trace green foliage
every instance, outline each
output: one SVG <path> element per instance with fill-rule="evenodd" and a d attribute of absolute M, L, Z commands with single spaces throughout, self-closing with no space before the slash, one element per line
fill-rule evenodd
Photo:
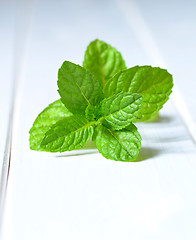
<path fill-rule="evenodd" d="M 103 125 L 111 130 L 119 130 L 129 125 L 136 117 L 141 106 L 142 102 L 142 96 L 137 94 L 124 93 L 122 92 L 105 99 L 101 102 L 101 113 L 103 121 Z"/>
<path fill-rule="evenodd" d="M 98 120 L 101 116 L 101 112 L 100 105 L 96 106 L 89 105 L 86 109 L 85 114 L 85 115 L 88 120 L 92 120 L 92 121 L 94 120 Z"/>
<path fill-rule="evenodd" d="M 71 114 L 60 100 L 57 100 L 49 105 L 49 106 L 42 111 L 35 120 L 32 127 L 29 132 L 30 134 L 29 143 L 30 141 L 30 148 L 33 150 L 42 151 L 44 150 L 42 146 L 41 147 L 41 143 L 47 131 L 55 124 L 66 117 L 72 116 L 72 112 Z"/>
<path fill-rule="evenodd" d="M 102 89 L 99 82 L 91 73 L 86 71 L 85 69 L 80 66 L 67 61 L 65 61 L 62 65 L 58 72 L 58 81 L 57 81 L 59 89 L 58 90 L 59 93 L 62 101 L 68 110 L 73 113 L 79 114 L 84 114 L 85 110 L 88 105 L 92 105 L 94 106 L 96 105 L 102 100 L 103 96 Z"/>
<path fill-rule="evenodd" d="M 125 128 L 120 131 L 112 131 L 111 129 L 107 128 L 102 125 L 98 126 L 95 128 L 95 132 L 93 136 L 93 140 L 95 144 L 95 145 L 99 151 L 105 158 L 114 160 L 119 161 L 134 161 L 138 155 L 139 152 L 141 147 L 141 138 L 138 132 L 136 127 L 132 124 L 130 126 Z"/>
<path fill-rule="evenodd" d="M 88 122 L 83 116 L 78 115 L 74 115 L 63 119 L 59 121 L 50 128 L 46 133 L 41 143 L 41 145 L 46 151 L 57 152 L 61 152 L 74 150 L 80 148 L 86 144 L 91 138 L 93 134 L 93 129 L 92 125 L 94 124 Z"/>
<path fill-rule="evenodd" d="M 168 99 L 172 91 L 173 83 L 172 76 L 164 69 L 158 67 L 144 66 L 137 66 L 127 69 L 124 61 L 120 53 L 114 48 L 102 41 L 96 40 L 89 44 L 85 53 L 83 67 L 67 61 L 64 62 L 58 72 L 58 89 L 61 99 L 54 102 L 39 114 L 34 122 L 30 132 L 29 142 L 31 150 L 54 152 L 61 152 L 74 150 L 83 147 L 92 138 L 100 153 L 106 158 L 118 161 L 134 161 L 137 157 L 141 147 L 141 137 L 133 123 L 139 121 L 148 121 L 154 119 L 163 105 Z"/>
<path fill-rule="evenodd" d="M 102 87 L 104 87 L 107 81 L 117 73 L 121 70 L 127 69 L 126 68 L 125 62 L 123 59 L 121 53 L 116 50 L 115 48 L 108 44 L 104 42 L 97 39 L 96 40 L 91 42 L 88 46 L 86 50 L 83 63 L 83 67 L 87 70 L 91 72 L 101 84 Z"/>
<path fill-rule="evenodd" d="M 139 121 L 143 121 L 151 119 L 161 109 L 163 105 L 168 99 L 172 91 L 173 84 L 172 75 L 168 73 L 165 69 L 162 69 L 158 67 L 144 66 L 137 66 L 128 69 L 118 73 L 106 83 L 104 91 L 106 97 L 112 96 L 114 94 L 121 92 L 137 93 L 143 96 L 143 102 L 139 113 L 136 120 Z"/>

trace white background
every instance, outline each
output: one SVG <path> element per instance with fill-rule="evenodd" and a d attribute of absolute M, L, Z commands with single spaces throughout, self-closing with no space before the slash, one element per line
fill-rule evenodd
<path fill-rule="evenodd" d="M 6 140 L 11 126 L 13 126 L 11 153 L 11 161 L 1 231 L 2 240 L 13 240 L 92 239 L 98 240 L 107 239 L 139 240 L 168 239 L 196 239 L 196 186 L 196 149 L 195 145 L 196 135 L 195 129 L 196 119 L 195 103 L 196 99 L 195 93 L 196 87 L 195 75 L 196 57 L 196 1 L 189 1 L 99 0 L 48 1 L 44 0 L 2 0 L 0 4 L 0 27 L 1 31 L 0 48 L 0 61 L 1 65 L 0 78 L 1 83 L 0 94 L 0 124 L 1 128 L 0 151 L 1 163 L 6 160 L 4 152 L 9 144 Z M 97 38 L 103 40 L 114 46 L 122 53 L 128 67 L 136 65 L 149 65 L 165 67 L 173 74 L 175 85 L 172 97 L 162 110 L 160 120 L 153 123 L 137 124 L 143 138 L 142 149 L 137 163 L 125 163 L 106 160 L 97 152 L 82 155 L 62 156 L 31 151 L 28 145 L 29 130 L 37 114 L 51 102 L 58 99 L 56 80 L 58 69 L 65 59 L 82 65 L 85 48 L 89 42 Z M 9 123 L 9 113 L 13 114 L 13 122 Z M 5 174 L 5 167 L 2 176 Z"/>

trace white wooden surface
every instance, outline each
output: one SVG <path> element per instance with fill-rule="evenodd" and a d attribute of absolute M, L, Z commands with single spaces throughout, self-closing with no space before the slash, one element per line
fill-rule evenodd
<path fill-rule="evenodd" d="M 195 172 L 196 166 L 196 149 L 194 140 L 195 134 L 193 130 L 196 122 L 196 113 L 194 109 L 195 95 L 195 83 L 194 79 L 196 22 L 195 12 L 196 6 L 194 1 L 132 1 L 124 0 L 92 1 L 88 0 L 60 1 L 9 1 L 3 3 L 1 11 L 10 13 L 2 15 L 1 25 L 10 40 L 1 39 L 1 45 L 7 60 L 3 62 L 6 66 L 1 73 L 1 85 L 5 87 L 6 91 L 1 87 L 1 106 L 5 113 L 1 119 L 1 125 L 4 132 L 0 147 L 3 152 L 5 142 L 8 113 L 8 102 L 6 107 L 2 104 L 10 92 L 10 83 L 2 80 L 6 76 L 11 81 L 11 75 L 6 75 L 9 68 L 9 62 L 19 60 L 21 64 L 14 66 L 18 69 L 13 77 L 17 83 L 16 88 L 16 100 L 14 115 L 12 143 L 12 155 L 1 235 L 3 240 L 60 239 L 74 240 L 79 239 L 121 239 L 125 240 L 132 239 L 136 240 L 157 239 L 196 239 L 196 190 L 195 186 L 196 178 Z M 174 93 L 173 98 L 166 104 L 161 112 L 161 118 L 158 122 L 143 124 L 137 124 L 143 139 L 141 152 L 137 163 L 124 163 L 106 160 L 98 153 L 62 157 L 55 155 L 30 151 L 28 144 L 28 132 L 37 114 L 49 103 L 58 98 L 56 82 L 58 69 L 64 60 L 68 60 L 81 64 L 85 49 L 89 42 L 95 38 L 99 38 L 111 44 L 121 51 L 128 66 L 150 64 L 154 66 L 167 67 L 174 76 L 178 94 Z M 13 54 L 13 30 L 17 31 L 14 38 L 17 49 L 21 49 L 22 57 L 17 53 Z M 14 13 L 18 22 L 16 29 L 13 29 L 13 17 Z"/>
<path fill-rule="evenodd" d="M 16 13 L 15 8 L 14 1 L 10 1 L 9 3 L 5 1 L 0 1 L 0 31 L 1 35 L 0 46 L 0 81 L 1 85 L 0 90 L 0 211 L 1 213 L 7 182 L 7 178 L 9 166 L 9 162 L 10 142 L 9 140 L 11 135 L 11 130 L 9 126 L 11 122 L 11 117 L 12 113 L 11 108 L 11 104 L 13 101 L 13 93 L 14 71 L 14 59 L 15 51 L 14 53 L 15 33 L 15 21 L 14 23 Z M 1 219 L 2 212 L 0 215 L 0 223 L 2 218 Z"/>
<path fill-rule="evenodd" d="M 13 74 L 13 66 L 14 44 L 14 26 L 15 8 L 13 7 L 9 8 L 5 1 L 0 1 L 0 30 L 1 34 L 0 47 L 0 64 L 1 68 L 0 73 L 0 81 L 1 85 L 0 90 L 0 124 L 1 128 L 0 141 L 0 167 L 2 166 L 5 144 L 6 140 L 7 130 L 9 119 L 9 108 L 11 101 L 12 82 Z M 1 172 L 0 175 L 1 177 Z"/>

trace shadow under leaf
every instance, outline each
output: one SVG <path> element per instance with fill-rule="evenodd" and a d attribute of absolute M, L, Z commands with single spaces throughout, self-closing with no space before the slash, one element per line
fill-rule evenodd
<path fill-rule="evenodd" d="M 150 159 L 155 157 L 159 155 L 161 152 L 161 150 L 153 148 L 146 147 L 142 147 L 138 156 L 136 160 L 132 161 L 135 162 L 140 162 L 146 160 L 150 160 Z"/>
<path fill-rule="evenodd" d="M 159 116 L 155 118 L 145 122 L 143 123 L 169 123 L 173 121 L 173 118 L 171 116 L 165 115 L 159 115 Z"/>

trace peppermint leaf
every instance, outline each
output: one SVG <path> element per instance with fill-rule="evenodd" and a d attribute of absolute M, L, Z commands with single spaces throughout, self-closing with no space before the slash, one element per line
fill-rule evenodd
<path fill-rule="evenodd" d="M 101 109 L 100 105 L 96 106 L 89 105 L 86 109 L 85 114 L 86 118 L 91 121 L 97 121 L 101 116 Z"/>
<path fill-rule="evenodd" d="M 103 125 L 111 130 L 119 130 L 129 125 L 136 117 L 141 106 L 142 102 L 142 96 L 137 94 L 124 93 L 122 92 L 118 94 L 103 100 L 100 104 L 101 108 L 100 112 L 102 116 L 103 121 Z"/>
<path fill-rule="evenodd" d="M 91 42 L 87 48 L 84 58 L 83 65 L 84 68 L 89 71 L 98 79 L 101 84 L 102 87 L 104 87 L 107 80 L 114 76 L 115 74 L 121 70 L 127 69 L 126 68 L 126 66 L 120 52 L 118 52 L 115 48 L 108 44 L 104 42 L 97 39 L 96 40 Z"/>
<path fill-rule="evenodd" d="M 86 119 L 82 116 L 78 115 L 74 115 L 63 119 L 59 121 L 53 126 L 51 128 L 48 132 L 46 132 L 45 136 L 41 144 L 41 147 L 45 149 L 45 151 L 56 152 L 61 152 L 74 150 L 79 148 L 83 146 L 89 141 L 93 134 L 93 124 L 95 123 L 89 123 L 87 119 Z"/>
<path fill-rule="evenodd" d="M 93 137 L 93 142 L 94 140 L 95 145 L 99 151 L 105 158 L 114 160 L 119 161 L 125 161 L 123 162 L 133 161 L 137 158 L 139 151 L 141 147 L 141 138 L 138 132 L 136 127 L 132 124 L 131 125 L 119 131 L 113 131 L 101 125 L 96 127 L 95 130 Z"/>
<path fill-rule="evenodd" d="M 44 137 L 46 132 L 56 123 L 60 120 L 65 118 L 66 117 L 72 116 L 72 113 L 69 112 L 64 105 L 60 100 L 57 100 L 49 105 L 49 106 L 42 111 L 35 120 L 32 127 L 29 132 L 30 134 L 29 141 L 30 145 L 30 149 L 39 151 L 43 151 L 44 150 L 40 145 Z"/>
<path fill-rule="evenodd" d="M 172 91 L 173 83 L 172 75 L 168 73 L 165 69 L 162 69 L 158 67 L 144 66 L 135 66 L 135 67 L 122 71 L 118 73 L 111 79 L 107 83 L 104 90 L 105 96 L 108 97 L 121 92 L 137 93 L 143 96 L 143 102 L 139 113 L 136 120 L 139 121 L 143 121 L 151 119 L 162 107 L 163 105 L 168 99 Z"/>
<path fill-rule="evenodd" d="M 97 81 L 93 75 L 80 66 L 67 61 L 65 61 L 59 70 L 58 75 L 58 87 L 59 87 L 58 91 L 61 97 L 61 100 L 69 111 L 73 113 L 80 114 L 84 114 L 85 110 L 88 105 L 96 105 L 102 100 L 103 96 L 102 90 L 99 81 Z"/>

